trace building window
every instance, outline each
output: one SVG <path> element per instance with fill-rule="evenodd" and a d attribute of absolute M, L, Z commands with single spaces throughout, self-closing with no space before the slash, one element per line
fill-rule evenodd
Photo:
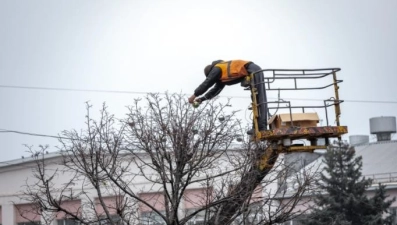
<path fill-rule="evenodd" d="M 144 202 L 140 202 L 139 206 L 140 216 L 140 225 L 165 225 L 166 223 L 161 216 L 162 215 L 165 215 L 165 202 L 164 193 L 160 192 L 154 192 L 152 193 L 140 193 L 140 197 L 143 201 Z M 161 215 L 155 212 L 159 212 Z"/>
<path fill-rule="evenodd" d="M 292 221 L 292 225 L 303 225 L 302 220 L 296 219 Z"/>
<path fill-rule="evenodd" d="M 35 225 L 40 224 L 41 217 L 40 217 L 39 213 L 40 207 L 36 204 L 22 204 L 20 205 L 15 205 L 15 221 L 17 225 Z"/>
<path fill-rule="evenodd" d="M 108 220 L 107 218 L 103 218 L 103 220 L 101 220 L 99 224 L 102 225 L 109 225 L 111 224 L 109 220 L 110 218 L 110 220 L 117 225 L 123 225 L 124 223 L 121 219 L 119 215 L 110 215 L 110 217 Z"/>
<path fill-rule="evenodd" d="M 57 220 L 57 225 L 78 225 L 81 224 L 77 221 L 72 219 L 63 219 L 61 220 Z"/>
<path fill-rule="evenodd" d="M 166 223 L 160 215 L 153 211 L 149 211 L 151 212 L 142 212 L 141 215 L 141 225 L 165 225 Z M 160 213 L 164 213 L 162 210 Z"/>
<path fill-rule="evenodd" d="M 236 225 L 252 225 L 261 224 L 261 221 L 263 221 L 263 215 L 261 214 L 250 214 L 246 215 L 240 216 L 236 218 Z"/>
<path fill-rule="evenodd" d="M 301 215 L 297 217 L 292 220 L 288 221 L 283 223 L 283 225 L 303 225 L 303 223 L 302 223 L 305 219 L 305 215 Z"/>
<path fill-rule="evenodd" d="M 263 223 L 264 219 L 264 215 L 262 206 L 261 202 L 257 202 L 250 205 L 246 211 L 241 215 L 237 217 L 234 224 L 237 225 L 254 225 Z"/>
<path fill-rule="evenodd" d="M 201 225 L 205 224 L 205 217 L 206 211 L 204 210 L 202 211 L 201 211 L 191 218 L 187 223 L 187 225 Z M 187 216 L 196 211 L 198 209 L 188 209 L 186 212 L 186 214 Z M 208 215 L 207 216 L 208 218 Z"/>
<path fill-rule="evenodd" d="M 69 201 L 62 201 L 61 204 L 61 208 L 62 208 L 76 216 L 80 217 L 81 215 L 81 200 L 71 200 Z M 75 220 L 69 215 L 62 211 L 60 211 L 56 213 L 56 224 L 59 225 L 77 225 L 81 224 L 79 222 Z"/>
<path fill-rule="evenodd" d="M 40 222 L 19 222 L 21 223 L 17 223 L 17 225 L 40 225 Z"/>

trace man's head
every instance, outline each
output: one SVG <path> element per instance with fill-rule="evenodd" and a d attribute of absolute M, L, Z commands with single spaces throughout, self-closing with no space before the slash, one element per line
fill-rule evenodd
<path fill-rule="evenodd" d="M 205 76 L 208 76 L 210 72 L 214 66 L 215 65 L 218 63 L 222 62 L 224 60 L 215 60 L 217 61 L 213 61 L 212 64 L 208 65 L 204 68 L 204 72 Z"/>

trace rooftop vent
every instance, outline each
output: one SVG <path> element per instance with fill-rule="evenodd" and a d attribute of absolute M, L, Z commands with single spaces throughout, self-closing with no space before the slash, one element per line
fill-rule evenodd
<path fill-rule="evenodd" d="M 388 116 L 384 116 L 386 117 L 378 117 L 370 118 L 370 132 L 371 134 L 375 134 L 377 137 L 377 141 L 390 141 L 391 139 L 391 135 L 392 133 L 396 133 L 396 117 Z"/>

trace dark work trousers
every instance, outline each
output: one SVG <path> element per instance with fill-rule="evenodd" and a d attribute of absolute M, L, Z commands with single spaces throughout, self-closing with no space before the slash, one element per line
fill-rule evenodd
<path fill-rule="evenodd" d="M 247 70 L 248 74 L 255 73 L 254 78 L 254 83 L 257 90 L 257 94 L 256 96 L 258 107 L 258 127 L 260 131 L 263 130 L 267 130 L 267 111 L 268 113 L 267 101 L 266 90 L 264 80 L 264 76 L 263 72 L 254 73 L 262 69 L 259 66 L 253 63 L 251 63 L 247 66 Z"/>

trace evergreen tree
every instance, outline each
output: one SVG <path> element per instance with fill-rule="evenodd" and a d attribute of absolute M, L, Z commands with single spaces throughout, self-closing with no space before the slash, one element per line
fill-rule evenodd
<path fill-rule="evenodd" d="M 395 199 L 386 201 L 385 186 L 381 185 L 375 190 L 375 194 L 372 198 L 368 198 L 365 193 L 367 188 L 372 185 L 372 180 L 362 176 L 361 172 L 362 168 L 362 157 L 355 157 L 355 149 L 340 145 L 328 149 L 324 159 L 325 167 L 325 171 L 321 174 L 321 178 L 318 183 L 321 193 L 315 197 L 315 206 L 305 223 L 308 225 L 366 225 L 378 225 L 391 224 L 392 216 L 389 210 L 390 205 Z"/>

